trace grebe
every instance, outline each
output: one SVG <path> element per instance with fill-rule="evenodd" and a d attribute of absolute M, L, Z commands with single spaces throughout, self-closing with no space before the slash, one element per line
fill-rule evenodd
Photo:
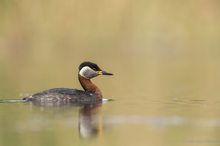
<path fill-rule="evenodd" d="M 82 63 L 79 66 L 78 79 L 80 83 L 84 90 L 73 89 L 69 88 L 54 88 L 43 91 L 24 98 L 22 99 L 26 102 L 32 102 L 38 104 L 59 104 L 71 104 L 71 103 L 75 104 L 92 103 L 101 102 L 102 100 L 102 93 L 100 89 L 94 84 L 91 81 L 91 79 L 100 75 L 114 75 L 111 73 L 109 73 L 100 69 L 98 65 L 94 63 L 87 61 Z"/>

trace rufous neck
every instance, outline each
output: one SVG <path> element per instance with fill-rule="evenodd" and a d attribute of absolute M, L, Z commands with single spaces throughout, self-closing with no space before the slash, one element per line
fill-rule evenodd
<path fill-rule="evenodd" d="M 102 94 L 100 89 L 94 84 L 92 83 L 90 79 L 87 79 L 83 77 L 80 75 L 78 75 L 78 78 L 81 85 L 85 91 L 87 91 L 95 93 L 98 98 L 102 98 Z"/>

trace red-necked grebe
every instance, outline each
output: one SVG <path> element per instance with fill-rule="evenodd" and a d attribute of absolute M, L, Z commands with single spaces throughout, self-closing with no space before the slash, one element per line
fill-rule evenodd
<path fill-rule="evenodd" d="M 73 89 L 69 88 L 54 88 L 43 91 L 24 98 L 22 99 L 28 102 L 33 102 L 42 104 L 43 103 L 56 103 L 60 104 L 73 103 L 85 103 L 98 102 L 102 101 L 102 93 L 100 89 L 94 84 L 91 81 L 91 79 L 100 75 L 114 75 L 111 73 L 109 73 L 100 69 L 98 65 L 94 63 L 90 62 L 87 61 L 80 64 L 79 67 L 78 78 L 80 83 L 84 90 Z"/>

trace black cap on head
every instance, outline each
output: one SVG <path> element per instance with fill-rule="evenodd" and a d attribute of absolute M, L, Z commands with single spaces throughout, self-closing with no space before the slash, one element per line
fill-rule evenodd
<path fill-rule="evenodd" d="M 79 69 L 80 71 L 83 67 L 87 66 L 96 71 L 101 71 L 101 70 L 97 64 L 87 61 L 84 62 L 79 65 Z"/>

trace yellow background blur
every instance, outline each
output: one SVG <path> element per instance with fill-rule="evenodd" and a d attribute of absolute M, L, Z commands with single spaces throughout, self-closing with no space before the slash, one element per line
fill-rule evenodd
<path fill-rule="evenodd" d="M 188 146 L 190 141 L 195 144 L 203 143 L 208 145 L 219 138 L 219 133 L 216 129 L 219 125 L 219 112 L 220 82 L 220 0 L 186 0 L 182 1 L 172 0 L 110 0 L 36 0 L 0 0 L 0 99 L 19 99 L 25 95 L 37 92 L 48 88 L 61 87 L 81 88 L 77 80 L 78 66 L 82 61 L 88 60 L 97 63 L 102 69 L 114 73 L 113 77 L 101 77 L 93 80 L 102 89 L 104 96 L 116 99 L 115 102 L 103 106 L 103 115 L 109 117 L 110 127 L 103 136 L 89 142 L 81 141 L 78 136 L 76 119 L 78 115 L 77 111 L 70 109 L 56 109 L 46 112 L 40 108 L 33 108 L 20 104 L 0 104 L 0 110 L 1 120 L 0 145 L 54 145 L 106 145 L 177 145 L 175 141 Z M 129 116 L 143 116 L 146 122 Z M 182 124 L 178 125 L 178 119 L 184 119 Z M 125 115 L 125 123 L 120 125 L 120 118 L 122 122 Z M 117 124 L 117 116 L 119 116 L 119 124 Z M 160 127 L 154 126 L 159 122 Z M 177 126 L 175 121 L 177 115 Z M 72 123 L 76 127 L 71 127 Z"/>

